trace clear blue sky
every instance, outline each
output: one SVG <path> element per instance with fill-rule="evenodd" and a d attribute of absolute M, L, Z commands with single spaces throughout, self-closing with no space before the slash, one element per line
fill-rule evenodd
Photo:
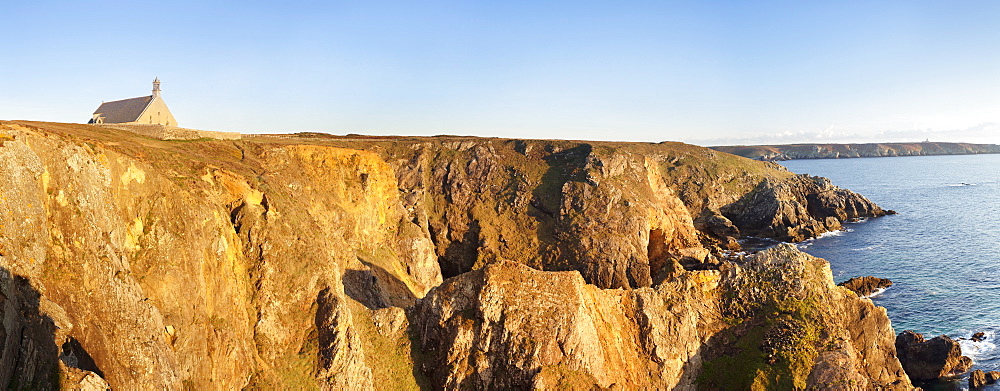
<path fill-rule="evenodd" d="M 3 1 L 0 34 L 0 118 L 84 122 L 101 102 L 149 94 L 153 77 L 163 80 L 163 96 L 182 127 L 251 133 L 308 131 L 413 135 L 456 134 L 488 136 L 650 141 L 677 140 L 705 144 L 807 141 L 896 141 L 919 140 L 1000 142 L 1000 1 L 686 1 L 617 2 L 555 1 L 318 1 L 312 2 L 220 1 Z"/>

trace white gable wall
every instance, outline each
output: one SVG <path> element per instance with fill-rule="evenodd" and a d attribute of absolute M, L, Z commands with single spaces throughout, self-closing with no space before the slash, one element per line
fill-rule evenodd
<path fill-rule="evenodd" d="M 147 106 L 140 116 L 132 123 L 139 124 L 154 124 L 172 126 L 177 126 L 177 122 L 172 115 L 162 98 L 158 97 L 154 97 Z"/>

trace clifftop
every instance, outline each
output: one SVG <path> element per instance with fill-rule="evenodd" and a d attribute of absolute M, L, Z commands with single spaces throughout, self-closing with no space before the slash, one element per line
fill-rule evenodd
<path fill-rule="evenodd" d="M 312 135 L 234 140 L 165 141 L 98 126 L 0 120 L 0 246 L 0 289 L 6 298 L 4 324 L 7 345 L 28 353 L 3 357 L 0 377 L 31 387 L 101 380 L 116 388 L 379 388 L 408 389 L 437 386 L 667 385 L 718 387 L 752 384 L 801 384 L 856 373 L 862 357 L 873 365 L 859 374 L 868 383 L 908 385 L 889 358 L 872 361 L 868 341 L 843 331 L 850 320 L 863 315 L 882 326 L 865 339 L 893 338 L 885 313 L 831 283 L 826 263 L 785 248 L 757 258 L 779 267 L 802 264 L 818 290 L 801 298 L 838 306 L 835 314 L 788 307 L 791 325 L 804 315 L 813 329 L 844 340 L 809 339 L 766 349 L 790 361 L 762 362 L 767 356 L 741 354 L 762 333 L 780 326 L 765 320 L 774 308 L 767 295 L 739 303 L 743 313 L 725 313 L 744 286 L 766 280 L 782 286 L 804 278 L 805 274 L 769 274 L 749 260 L 730 257 L 745 234 L 798 241 L 840 227 L 841 221 L 889 213 L 863 197 L 815 177 L 795 175 L 778 166 L 680 143 L 626 143 L 450 137 L 361 138 Z M 745 358 L 746 372 L 726 383 L 696 383 L 704 370 Z M 562 334 L 542 333 L 551 324 L 565 325 Z M 519 355 L 528 347 L 540 350 L 536 360 Z M 837 342 L 836 355 L 819 348 Z M 527 314 L 547 314 L 539 324 Z M 783 355 L 803 347 L 809 354 Z"/>
<path fill-rule="evenodd" d="M 950 143 L 940 142 L 923 142 L 919 143 L 877 143 L 855 144 L 800 144 L 778 145 L 736 146 L 716 146 L 711 149 L 753 159 L 767 161 L 801 159 L 855 158 L 862 157 L 885 157 L 908 156 L 978 154 L 991 153 L 1000 153 L 1000 145 L 990 144 Z"/>

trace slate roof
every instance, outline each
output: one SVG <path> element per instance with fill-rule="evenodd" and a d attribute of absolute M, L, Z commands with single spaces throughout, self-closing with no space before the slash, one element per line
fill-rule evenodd
<path fill-rule="evenodd" d="M 123 123 L 136 121 L 152 100 L 152 96 L 139 97 L 102 103 L 93 114 L 101 114 L 104 118 L 103 123 Z"/>

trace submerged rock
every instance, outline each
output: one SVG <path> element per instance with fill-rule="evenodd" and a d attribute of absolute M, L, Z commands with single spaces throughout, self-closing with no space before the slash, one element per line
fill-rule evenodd
<path fill-rule="evenodd" d="M 846 288 L 854 292 L 861 297 L 869 297 L 881 290 L 887 288 L 893 284 L 889 279 L 886 279 L 869 276 L 862 277 L 855 277 L 839 284 L 838 285 Z"/>
<path fill-rule="evenodd" d="M 968 357 L 962 356 L 960 344 L 944 334 L 926 341 L 921 334 L 908 330 L 897 335 L 895 346 L 899 360 L 910 379 L 928 380 L 959 375 L 969 370 L 973 361 Z"/>

